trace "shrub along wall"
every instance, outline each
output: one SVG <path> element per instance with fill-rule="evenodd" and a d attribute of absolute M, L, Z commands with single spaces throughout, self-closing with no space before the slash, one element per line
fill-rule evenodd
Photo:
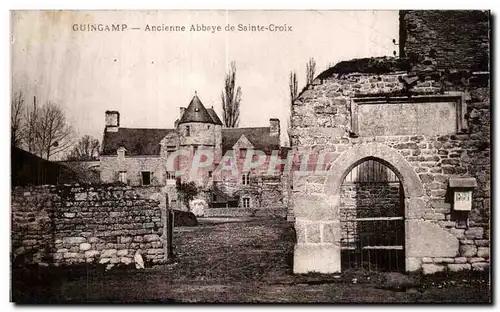
<path fill-rule="evenodd" d="M 143 198 L 130 186 L 91 186 L 65 185 L 63 186 L 44 186 L 15 188 L 12 195 L 11 234 L 12 251 L 14 258 L 21 259 L 26 263 L 36 263 L 62 265 L 82 263 L 120 263 L 129 264 L 133 262 L 136 253 L 140 253 L 145 261 L 159 263 L 164 260 L 164 251 L 161 236 L 163 232 L 162 214 L 159 201 Z"/>

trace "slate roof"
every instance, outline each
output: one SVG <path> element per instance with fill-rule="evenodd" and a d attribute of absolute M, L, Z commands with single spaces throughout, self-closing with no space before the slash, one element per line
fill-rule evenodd
<path fill-rule="evenodd" d="M 214 108 L 208 108 L 207 111 L 212 119 L 213 123 L 217 125 L 223 125 L 222 121 L 219 118 L 217 114 L 213 109 Z"/>
<path fill-rule="evenodd" d="M 195 95 L 186 109 L 182 117 L 179 122 L 179 124 L 190 122 L 211 123 L 215 123 L 211 116 L 198 97 Z"/>
<path fill-rule="evenodd" d="M 130 128 L 119 128 L 117 132 L 104 132 L 103 143 L 103 149 L 101 155 L 117 155 L 117 149 L 122 146 L 125 147 L 127 156 L 149 155 L 160 155 L 160 141 L 168 134 L 175 131 L 175 129 Z"/>
<path fill-rule="evenodd" d="M 252 127 L 250 128 L 226 128 L 222 129 L 222 149 L 224 154 L 227 150 L 231 150 L 234 144 L 238 141 L 240 137 L 244 134 L 254 147 L 255 150 L 261 150 L 267 153 L 269 153 L 274 150 L 280 150 L 280 140 L 279 136 L 270 136 L 270 127 Z"/>

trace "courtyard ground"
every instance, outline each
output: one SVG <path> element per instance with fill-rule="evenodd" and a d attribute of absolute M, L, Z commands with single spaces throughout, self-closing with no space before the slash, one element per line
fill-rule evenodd
<path fill-rule="evenodd" d="M 481 273 L 449 276 L 417 277 L 415 285 L 399 289 L 384 281 L 381 274 L 374 272 L 347 272 L 325 275 L 318 274 L 292 275 L 292 268 L 294 237 L 293 225 L 280 218 L 216 218 L 202 219 L 198 227 L 177 227 L 174 232 L 175 260 L 171 263 L 142 270 L 116 268 L 106 272 L 86 268 L 74 274 L 48 278 L 41 278 L 27 287 L 21 280 L 14 281 L 13 300 L 19 302 L 64 303 L 143 302 L 224 302 L 237 303 L 241 302 L 278 303 L 416 303 L 421 302 L 460 303 L 491 303 L 489 279 L 487 273 Z"/>

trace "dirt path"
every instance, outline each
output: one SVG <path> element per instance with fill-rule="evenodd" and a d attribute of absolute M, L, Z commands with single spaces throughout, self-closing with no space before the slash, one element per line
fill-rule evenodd
<path fill-rule="evenodd" d="M 281 219 L 200 219 L 200 226 L 176 228 L 174 238 L 176 261 L 167 265 L 159 266 L 140 271 L 112 271 L 101 274 L 90 274 L 71 280 L 60 280 L 50 292 L 51 301 L 60 302 L 238 302 L 353 302 L 489 302 L 489 289 L 487 281 L 479 281 L 475 284 L 467 280 L 452 284 L 441 283 L 429 284 L 423 288 L 409 292 L 382 289 L 375 283 L 355 283 L 347 273 L 333 276 L 312 275 L 308 276 L 297 276 L 292 274 L 292 263 L 294 236 L 292 225 Z"/>

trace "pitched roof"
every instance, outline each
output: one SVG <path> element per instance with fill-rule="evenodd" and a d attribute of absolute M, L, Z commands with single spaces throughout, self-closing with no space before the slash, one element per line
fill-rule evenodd
<path fill-rule="evenodd" d="M 186 109 L 181 119 L 180 118 L 179 124 L 190 122 L 210 123 L 214 123 L 211 116 L 198 97 L 195 95 Z"/>
<path fill-rule="evenodd" d="M 127 150 L 126 155 L 130 156 L 145 155 L 160 155 L 160 141 L 168 134 L 176 130 L 173 129 L 161 129 L 139 128 L 119 128 L 117 132 L 104 132 L 103 143 L 103 149 L 101 155 L 117 155 L 117 149 L 122 146 Z"/>
<path fill-rule="evenodd" d="M 256 150 L 261 150 L 267 153 L 269 153 L 274 150 L 280 150 L 280 140 L 279 136 L 271 136 L 269 127 L 253 127 L 251 128 L 226 128 L 222 129 L 222 148 L 224 154 L 227 150 L 231 150 L 233 146 L 240 138 L 243 134 L 249 140 Z"/>
<path fill-rule="evenodd" d="M 214 110 L 213 108 L 208 108 L 207 111 L 212 119 L 214 124 L 219 125 L 223 125 L 222 121 L 219 118 L 217 114 Z"/>

